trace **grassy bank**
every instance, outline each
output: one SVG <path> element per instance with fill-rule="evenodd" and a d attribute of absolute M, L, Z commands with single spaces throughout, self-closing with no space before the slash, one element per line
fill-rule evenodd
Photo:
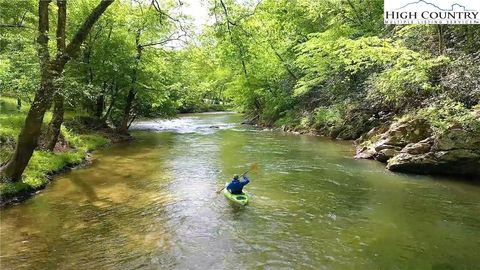
<path fill-rule="evenodd" d="M 84 160 L 88 152 L 98 148 L 110 142 L 103 133 L 83 130 L 79 133 L 62 126 L 61 136 L 64 147 L 54 152 L 50 152 L 39 150 L 35 151 L 25 171 L 21 182 L 13 183 L 0 183 L 0 195 L 2 204 L 7 201 L 18 196 L 28 194 L 45 186 L 50 181 L 47 176 L 73 165 L 78 164 Z M 2 97 L 0 100 L 0 161 L 1 165 L 8 160 L 14 150 L 16 141 L 24 122 L 29 107 L 24 105 L 18 110 L 16 100 L 10 98 Z M 45 130 L 51 118 L 51 114 L 47 113 L 44 119 L 43 127 Z M 64 116 L 67 122 L 79 114 L 69 112 Z"/>

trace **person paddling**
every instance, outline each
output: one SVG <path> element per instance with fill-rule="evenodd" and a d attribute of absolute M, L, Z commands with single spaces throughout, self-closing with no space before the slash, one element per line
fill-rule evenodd
<path fill-rule="evenodd" d="M 247 178 L 245 174 L 243 175 L 242 176 L 243 179 L 241 180 L 239 179 L 239 175 L 235 174 L 237 175 L 234 175 L 232 180 L 226 187 L 227 190 L 232 194 L 242 194 L 243 192 L 243 187 L 249 183 L 250 182 L 248 178 Z"/>
<path fill-rule="evenodd" d="M 241 175 L 243 179 L 241 181 L 239 175 L 237 174 L 234 175 L 232 181 L 227 185 L 221 188 L 221 189 L 215 192 L 218 194 L 223 190 L 226 189 L 232 194 L 242 194 L 243 190 L 243 187 L 249 183 L 250 182 L 248 178 L 246 176 L 247 173 L 252 172 L 256 172 L 257 170 L 257 164 L 253 162 L 250 168 L 250 169 L 246 171 Z"/>

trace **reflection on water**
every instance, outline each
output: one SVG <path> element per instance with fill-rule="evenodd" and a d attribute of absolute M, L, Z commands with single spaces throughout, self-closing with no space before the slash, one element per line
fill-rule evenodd
<path fill-rule="evenodd" d="M 42 193 L 21 205 L 2 210 L 0 269 L 389 269 L 477 269 L 480 262 L 480 187 L 433 177 L 406 176 L 386 171 L 380 163 L 352 159 L 352 147 L 347 143 L 337 143 L 314 137 L 259 131 L 240 126 L 241 117 L 233 114 L 199 114 L 168 121 L 146 121 L 135 123 L 137 141 L 116 145 L 95 153 L 92 165 L 60 176 Z M 253 195 L 250 205 L 244 208 L 231 205 L 223 196 L 214 193 L 232 175 L 246 170 L 252 162 L 259 162 L 260 172 L 251 175 L 252 182 L 247 188 Z"/>

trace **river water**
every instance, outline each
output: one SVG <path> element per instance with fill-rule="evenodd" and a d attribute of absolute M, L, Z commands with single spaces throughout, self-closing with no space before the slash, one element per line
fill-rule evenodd
<path fill-rule="evenodd" d="M 1 211 L 0 268 L 5 269 L 369 269 L 480 269 L 480 187 L 450 179 L 396 174 L 387 171 L 381 163 L 352 159 L 353 149 L 350 143 L 335 142 L 317 137 L 258 130 L 240 125 L 241 115 L 219 113 L 191 115 L 168 121 L 142 121 L 134 124 L 136 141 L 114 145 L 94 153 L 92 164 L 60 176 L 40 194 L 20 205 L 7 208 Z M 252 162 L 258 162 L 259 171 L 250 174 L 251 182 L 246 188 L 253 195 L 248 206 L 239 208 L 214 192 L 234 174 L 247 170 Z"/>

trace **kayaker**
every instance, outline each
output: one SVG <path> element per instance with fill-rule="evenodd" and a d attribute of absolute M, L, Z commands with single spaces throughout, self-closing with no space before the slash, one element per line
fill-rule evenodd
<path fill-rule="evenodd" d="M 243 175 L 243 179 L 241 181 L 239 178 L 239 174 L 238 176 L 237 174 L 233 176 L 233 180 L 226 186 L 227 190 L 232 194 L 242 194 L 243 192 L 243 187 L 246 185 L 250 182 L 246 175 Z"/>

